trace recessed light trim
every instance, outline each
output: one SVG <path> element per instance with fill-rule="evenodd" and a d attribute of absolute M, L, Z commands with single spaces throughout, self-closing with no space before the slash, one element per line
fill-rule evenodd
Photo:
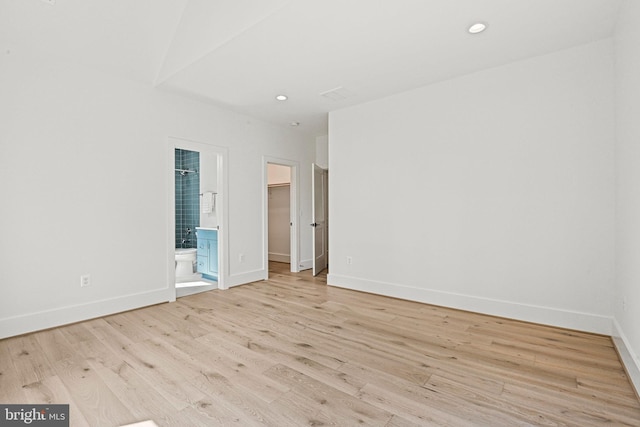
<path fill-rule="evenodd" d="M 468 32 L 471 34 L 478 34 L 486 30 L 487 28 L 487 24 L 482 22 L 477 22 L 468 27 Z"/>
<path fill-rule="evenodd" d="M 286 101 L 288 98 L 288 96 L 281 94 L 275 97 L 276 100 L 281 101 Z"/>

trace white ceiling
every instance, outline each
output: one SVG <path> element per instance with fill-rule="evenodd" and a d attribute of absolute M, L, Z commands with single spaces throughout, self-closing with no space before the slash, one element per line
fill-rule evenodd
<path fill-rule="evenodd" d="M 609 37 L 613 32 L 620 0 L 184 0 L 48 0 L 0 0 L 0 57 L 34 56 L 43 60 L 65 60 L 103 69 L 186 94 L 283 126 L 293 121 L 302 123 L 297 129 L 319 135 L 327 132 L 327 112 L 491 67 Z M 488 31 L 472 37 L 465 30 L 477 19 L 489 23 Z M 348 98 L 336 101 L 320 95 L 340 86 Z M 289 95 L 287 102 L 275 101 L 275 94 Z"/>

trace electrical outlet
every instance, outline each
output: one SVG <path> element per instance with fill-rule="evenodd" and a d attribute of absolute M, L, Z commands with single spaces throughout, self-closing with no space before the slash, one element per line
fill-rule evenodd
<path fill-rule="evenodd" d="M 243 254 L 239 254 L 239 261 L 240 263 L 244 263 L 245 259 L 245 255 Z"/>
<path fill-rule="evenodd" d="M 353 261 L 351 256 L 347 256 L 346 259 L 346 263 L 347 265 L 351 265 Z"/>
<path fill-rule="evenodd" d="M 82 275 L 80 278 L 80 285 L 81 287 L 85 287 L 90 286 L 91 282 L 90 275 L 86 274 L 87 275 Z"/>

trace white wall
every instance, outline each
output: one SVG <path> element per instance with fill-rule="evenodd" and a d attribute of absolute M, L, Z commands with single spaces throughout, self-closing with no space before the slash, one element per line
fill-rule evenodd
<path fill-rule="evenodd" d="M 325 136 L 320 136 L 316 137 L 316 156 L 315 163 L 320 167 L 324 169 L 328 169 L 328 135 L 323 135 Z"/>
<path fill-rule="evenodd" d="M 3 57 L 0 72 L 0 178 L 3 199 L 0 205 L 0 283 L 3 289 L 0 304 L 0 338 L 29 331 L 168 300 L 174 291 L 167 287 L 167 266 L 169 214 L 169 136 L 229 147 L 229 286 L 265 277 L 262 209 L 264 188 L 263 155 L 300 161 L 301 222 L 310 223 L 310 167 L 315 155 L 315 138 L 298 132 L 273 126 L 180 96 L 165 93 L 140 83 L 71 62 L 55 63 L 17 51 Z M 311 259 L 310 235 L 301 237 L 301 259 Z M 92 286 L 80 288 L 81 274 L 91 274 Z M 244 263 L 239 260 L 239 253 L 244 254 Z"/>
<path fill-rule="evenodd" d="M 200 194 L 203 194 L 207 192 L 219 193 L 217 181 L 218 169 L 217 171 L 218 156 L 212 153 L 200 153 L 199 159 L 200 163 L 199 178 L 200 176 Z M 220 206 L 220 198 L 218 194 L 214 194 L 214 205 L 211 212 L 203 212 L 201 204 L 200 215 L 200 221 L 199 223 L 201 227 L 214 228 L 218 226 L 218 216 L 217 211 Z"/>
<path fill-rule="evenodd" d="M 614 306 L 614 313 L 616 324 L 616 335 L 623 339 L 634 363 L 640 370 L 640 136 L 640 29 L 637 25 L 640 14 L 640 2 L 626 0 L 621 7 L 615 39 L 616 61 L 616 111 L 617 121 L 616 168 L 617 172 L 616 239 L 616 282 Z M 636 378 L 636 387 L 640 390 L 640 378 Z"/>
<path fill-rule="evenodd" d="M 329 118 L 330 214 L 330 284 L 496 315 L 610 334 L 613 296 L 614 264 L 613 41 L 606 40 L 506 65 L 331 113 Z"/>

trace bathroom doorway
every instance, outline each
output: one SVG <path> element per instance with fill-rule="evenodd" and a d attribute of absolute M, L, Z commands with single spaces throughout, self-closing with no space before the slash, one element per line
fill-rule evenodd
<path fill-rule="evenodd" d="M 265 158 L 265 182 L 264 213 L 265 225 L 264 229 L 265 273 L 267 279 L 269 274 L 269 262 L 287 263 L 290 271 L 299 272 L 299 226 L 296 213 L 298 209 L 298 197 L 297 182 L 298 166 L 297 162 L 281 159 Z"/>
<path fill-rule="evenodd" d="M 226 148 L 170 137 L 169 142 L 170 178 L 170 194 L 169 213 L 170 223 L 168 261 L 168 287 L 175 289 L 175 297 L 179 297 L 215 289 L 225 289 L 226 232 L 226 172 L 224 168 L 227 156 Z"/>

